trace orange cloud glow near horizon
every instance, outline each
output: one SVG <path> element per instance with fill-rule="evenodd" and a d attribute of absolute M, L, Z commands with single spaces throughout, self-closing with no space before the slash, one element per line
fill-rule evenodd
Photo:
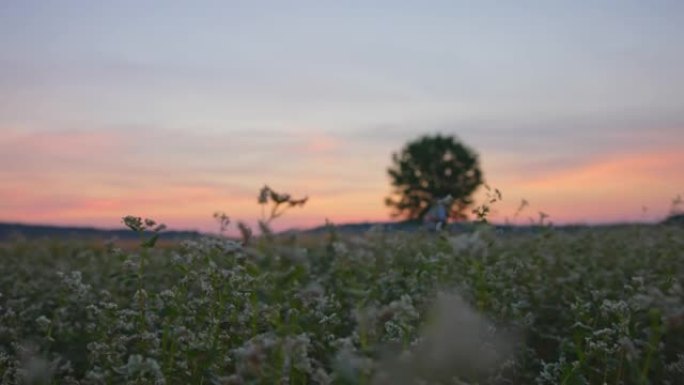
<path fill-rule="evenodd" d="M 157 133 L 132 136 L 118 132 L 92 132 L 68 131 L 44 133 L 3 130 L 0 141 L 5 167 L 0 173 L 4 182 L 0 188 L 1 221 L 43 224 L 97 226 L 108 228 L 121 228 L 120 217 L 130 214 L 151 217 L 166 223 L 171 229 L 191 229 L 213 232 L 218 228 L 211 216 L 214 211 L 225 211 L 234 221 L 243 220 L 253 225 L 262 213 L 255 199 L 259 189 L 265 182 L 278 191 L 291 192 L 295 197 L 310 195 L 310 201 L 305 207 L 292 209 L 275 223 L 276 230 L 320 226 L 327 220 L 337 223 L 390 220 L 389 209 L 383 205 L 383 198 L 391 191 L 384 169 L 389 164 L 389 153 L 398 149 L 375 147 L 324 135 L 294 135 L 288 139 L 284 151 L 280 143 L 264 149 L 261 155 L 231 172 L 231 168 L 213 170 L 214 162 L 230 161 L 230 153 L 221 158 L 224 148 L 220 146 L 204 154 L 208 159 L 203 163 L 185 137 L 177 143 L 167 143 L 163 152 L 166 162 L 148 161 L 159 149 L 136 148 L 137 140 L 157 138 Z M 673 148 L 656 151 L 628 151 L 593 157 L 580 164 L 560 164 L 530 173 L 510 159 L 497 158 L 496 154 L 482 153 L 486 181 L 503 192 L 504 200 L 493 206 L 493 220 L 501 222 L 511 218 L 522 198 L 532 203 L 516 222 L 525 223 L 539 211 L 547 212 L 555 223 L 593 223 L 631 221 L 656 221 L 666 216 L 670 199 L 682 191 L 681 169 L 684 164 L 684 153 Z M 197 138 L 197 150 L 210 149 L 212 142 Z M 279 151 L 282 161 L 272 160 L 268 154 Z M 185 145 L 183 157 L 172 149 Z M 476 197 L 482 202 L 484 192 L 481 188 Z"/>
<path fill-rule="evenodd" d="M 532 202 L 535 210 L 550 214 L 552 220 L 558 223 L 597 223 L 630 221 L 641 222 L 649 222 L 661 220 L 667 215 L 672 198 L 681 193 L 682 184 L 681 171 L 684 160 L 684 153 L 674 150 L 662 152 L 638 152 L 621 154 L 598 159 L 583 165 L 553 172 L 546 175 L 525 178 L 523 169 L 522 176 L 509 181 L 510 193 L 520 196 Z M 514 208 L 509 206 L 509 213 Z"/>

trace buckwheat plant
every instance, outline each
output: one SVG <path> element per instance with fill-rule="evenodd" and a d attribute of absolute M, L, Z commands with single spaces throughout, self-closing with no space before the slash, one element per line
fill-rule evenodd
<path fill-rule="evenodd" d="M 270 227 L 271 222 L 285 213 L 289 208 L 296 207 L 302 207 L 308 202 L 308 196 L 300 199 L 293 199 L 290 194 L 284 193 L 278 193 L 266 185 L 259 191 L 258 202 L 262 208 L 262 217 L 259 224 L 262 234 L 268 235 L 272 235 L 272 231 Z M 266 209 L 270 201 L 271 209 Z M 266 215 L 266 211 L 268 211 L 268 216 Z"/>

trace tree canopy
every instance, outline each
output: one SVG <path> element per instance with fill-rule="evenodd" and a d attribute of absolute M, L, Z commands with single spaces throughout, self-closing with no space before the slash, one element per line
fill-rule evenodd
<path fill-rule="evenodd" d="M 449 217 L 454 218 L 463 218 L 465 209 L 472 203 L 471 195 L 483 181 L 477 154 L 453 136 L 443 136 L 438 134 L 433 136 L 426 135 L 406 144 L 400 151 L 392 154 L 392 165 L 387 169 L 393 191 L 385 200 L 386 205 L 393 209 L 392 216 L 405 218 L 410 220 L 423 219 L 435 201 L 450 195 L 453 199 L 449 208 Z"/>

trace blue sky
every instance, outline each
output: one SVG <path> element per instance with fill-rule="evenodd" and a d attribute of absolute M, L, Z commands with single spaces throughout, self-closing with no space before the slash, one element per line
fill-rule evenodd
<path fill-rule="evenodd" d="M 389 190 L 384 172 L 392 152 L 420 134 L 439 132 L 457 135 L 480 152 L 487 180 L 510 194 L 511 207 L 524 197 L 564 221 L 634 219 L 641 205 L 657 206 L 661 216 L 669 198 L 683 190 L 682 157 L 677 156 L 684 142 L 684 3 L 677 1 L 458 2 L 272 1 L 229 2 L 133 1 L 4 1 L 0 7 L 0 114 L 2 162 L 10 165 L 1 176 L 13 182 L 0 189 L 1 196 L 16 196 L 0 209 L 0 219 L 110 224 L 109 216 L 58 211 L 64 203 L 106 199 L 117 210 L 135 194 L 132 186 L 160 186 L 180 200 L 191 188 L 206 185 L 212 198 L 198 198 L 218 205 L 225 197 L 220 190 L 247 202 L 263 183 L 318 197 L 320 204 L 293 216 L 292 224 L 316 222 L 328 217 L 350 220 L 387 217 L 381 199 Z M 632 192 L 609 212 L 594 214 L 591 205 L 606 207 L 606 196 L 571 193 L 554 198 L 548 191 L 526 184 L 530 179 L 555 177 L 574 172 L 589 172 L 597 189 L 612 197 L 622 188 Z M 152 210 L 188 226 L 204 227 L 207 207 L 188 205 L 186 214 L 173 216 L 171 205 Z M 53 184 L 62 198 L 24 198 L 37 182 Z M 627 177 L 623 186 L 586 168 L 620 163 L 604 172 Z M 662 153 L 663 158 L 635 174 L 630 158 L 656 159 Z M 567 201 L 582 203 L 580 214 L 572 216 Z M 354 208 L 341 216 L 338 205 Z M 643 175 L 660 175 L 657 184 Z M 42 207 L 43 217 L 29 207 Z"/>

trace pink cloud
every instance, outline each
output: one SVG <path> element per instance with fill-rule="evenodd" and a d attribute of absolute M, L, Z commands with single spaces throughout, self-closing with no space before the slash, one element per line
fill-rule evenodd
<path fill-rule="evenodd" d="M 593 186 L 612 186 L 616 188 L 621 188 L 647 182 L 668 183 L 679 182 L 675 177 L 681 175 L 681 169 L 684 165 L 684 152 L 675 150 L 654 152 L 627 153 L 602 159 L 598 159 L 589 164 L 555 172 L 523 182 L 523 185 L 536 189 L 573 191 L 577 190 L 588 191 Z"/>
<path fill-rule="evenodd" d="M 330 136 L 320 135 L 311 135 L 310 137 L 306 138 L 305 142 L 301 149 L 308 153 L 315 154 L 328 154 L 334 151 L 339 149 L 343 144 L 341 140 L 334 138 Z"/>
<path fill-rule="evenodd" d="M 504 192 L 505 201 L 498 204 L 499 218 L 510 217 L 521 199 L 525 198 L 533 204 L 529 211 L 535 217 L 538 210 L 551 214 L 553 220 L 559 223 L 576 222 L 604 222 L 628 220 L 659 220 L 666 214 L 669 199 L 684 188 L 681 171 L 684 166 L 684 152 L 673 150 L 655 152 L 651 151 L 615 154 L 594 160 L 586 164 L 549 171 L 526 178 L 524 170 L 519 170 L 515 178 L 506 178 L 502 184 L 496 186 Z M 641 209 L 644 205 L 651 208 L 646 217 Z"/>
<path fill-rule="evenodd" d="M 57 156 L 78 159 L 83 159 L 91 157 L 99 157 L 105 153 L 110 153 L 119 148 L 125 138 L 113 131 L 79 131 L 71 130 L 39 132 L 41 131 L 26 132 L 14 129 L 3 129 L 0 138 L 0 148 L 6 154 L 32 156 L 53 157 Z"/>

